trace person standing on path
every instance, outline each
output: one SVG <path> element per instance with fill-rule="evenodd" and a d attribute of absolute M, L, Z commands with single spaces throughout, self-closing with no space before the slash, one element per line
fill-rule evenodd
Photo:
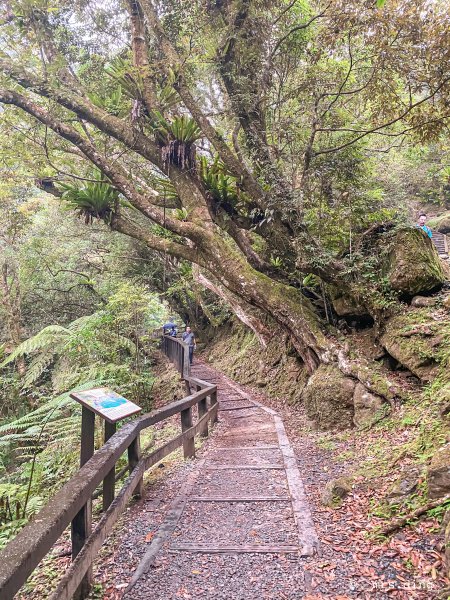
<path fill-rule="evenodd" d="M 422 230 L 429 238 L 432 238 L 432 230 L 425 224 L 427 219 L 427 215 L 425 213 L 421 213 L 419 216 L 418 221 L 416 226 Z"/>
<path fill-rule="evenodd" d="M 190 327 L 188 326 L 187 326 L 185 331 L 182 336 L 182 338 L 183 342 L 187 344 L 189 348 L 189 359 L 191 366 L 193 362 L 193 357 L 194 349 L 196 349 L 196 343 L 195 336 Z"/>

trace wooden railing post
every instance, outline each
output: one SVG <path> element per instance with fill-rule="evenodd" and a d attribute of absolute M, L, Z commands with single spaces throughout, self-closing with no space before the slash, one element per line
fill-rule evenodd
<path fill-rule="evenodd" d="M 92 531 L 92 501 L 90 498 L 77 514 L 71 523 L 72 562 L 81 550 Z M 95 413 L 83 406 L 82 411 L 81 439 L 80 460 L 80 468 L 94 455 Z M 89 568 L 86 573 L 80 585 L 74 595 L 74 600 L 84 600 L 88 595 L 91 588 L 93 577 L 92 568 Z"/>
<path fill-rule="evenodd" d="M 103 511 L 106 511 L 114 499 L 115 491 L 115 465 L 106 475 L 103 481 Z M 111 423 L 105 420 L 104 439 L 105 444 L 116 432 L 116 423 Z"/>
<path fill-rule="evenodd" d="M 140 445 L 140 435 L 139 432 L 135 439 L 133 440 L 128 448 L 128 456 L 129 470 L 130 474 L 139 462 L 141 456 Z M 143 495 L 143 478 L 141 478 L 136 486 L 134 491 L 134 495 L 140 497 Z"/>
<path fill-rule="evenodd" d="M 183 344 L 183 372 L 183 377 L 189 377 L 191 372 L 191 367 L 189 357 L 189 349 L 187 345 Z"/>
<path fill-rule="evenodd" d="M 210 398 L 211 400 L 210 401 L 211 407 L 212 407 L 217 404 L 217 388 L 215 391 L 211 392 Z M 218 415 L 217 411 L 216 411 L 212 420 L 213 424 L 217 423 L 218 421 Z"/>
<path fill-rule="evenodd" d="M 193 426 L 192 413 L 192 407 L 190 407 L 181 411 L 181 427 L 182 433 Z M 183 442 L 184 458 L 191 458 L 195 457 L 195 441 L 193 437 L 188 439 Z"/>
<path fill-rule="evenodd" d="M 206 397 L 198 402 L 198 416 L 200 420 L 208 411 L 207 401 L 207 397 Z M 208 437 L 209 430 L 208 429 L 208 420 L 205 420 L 200 432 L 200 437 Z M 197 391 L 201 391 L 202 387 L 196 384 Z"/>

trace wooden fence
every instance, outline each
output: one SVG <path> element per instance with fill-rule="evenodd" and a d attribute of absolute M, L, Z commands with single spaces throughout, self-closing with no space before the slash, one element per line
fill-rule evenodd
<path fill-rule="evenodd" d="M 161 347 L 179 370 L 189 390 L 189 395 L 162 408 L 142 416 L 124 425 L 90 458 L 37 515 L 0 553 L 0 600 L 9 600 L 13 598 L 39 563 L 51 550 L 54 544 L 68 526 L 72 527 L 72 555 L 73 561 L 59 582 L 56 589 L 51 596 L 51 600 L 81 599 L 86 597 L 92 582 L 92 564 L 107 535 L 133 495 L 140 495 L 142 488 L 142 480 L 144 472 L 183 445 L 185 458 L 195 456 L 194 436 L 208 436 L 208 424 L 217 422 L 217 387 L 206 382 L 189 376 L 186 371 L 188 349 L 180 340 L 164 336 Z M 96 489 L 115 468 L 117 461 L 128 450 L 129 475 L 119 492 L 102 516 L 92 532 L 92 497 Z M 141 456 L 139 439 L 141 431 L 176 414 L 181 414 L 181 433 L 156 450 L 145 456 Z M 193 425 L 193 406 L 198 406 L 198 421 Z"/>
<path fill-rule="evenodd" d="M 188 346 L 179 339 L 165 334 L 162 338 L 162 350 L 173 363 L 179 372 L 182 378 L 186 380 L 190 377 L 190 367 Z"/>

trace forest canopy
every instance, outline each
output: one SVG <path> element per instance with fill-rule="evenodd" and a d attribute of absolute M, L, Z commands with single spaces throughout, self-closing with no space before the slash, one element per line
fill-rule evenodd
<path fill-rule="evenodd" d="M 305 277 L 317 277 L 321 284 L 348 291 L 376 321 L 392 300 L 383 288 L 361 277 L 361 265 L 354 238 L 375 223 L 398 219 L 406 207 L 390 202 L 382 178 L 389 150 L 402 160 L 413 160 L 413 149 L 421 147 L 439 161 L 449 113 L 449 30 L 445 2 L 391 0 L 383 5 L 365 1 L 297 2 L 237 1 L 184 3 L 143 1 L 111 2 L 106 6 L 93 2 L 18 2 L 5 3 L 2 16 L 1 90 L 3 133 L 7 138 L 2 167 L 5 178 L 35 177 L 38 187 L 60 198 L 88 224 L 98 221 L 156 251 L 193 264 L 214 277 L 213 288 L 258 308 L 289 332 L 296 349 L 310 372 L 340 352 L 325 338 L 320 314 L 303 288 Z"/>

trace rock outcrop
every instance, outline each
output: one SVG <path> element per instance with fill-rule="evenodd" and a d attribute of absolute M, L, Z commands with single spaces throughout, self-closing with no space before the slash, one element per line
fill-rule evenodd
<path fill-rule="evenodd" d="M 321 365 L 310 378 L 303 391 L 302 395 L 305 405 L 307 416 L 312 420 L 322 429 L 344 429 L 352 426 L 354 414 L 353 396 L 356 384 L 355 380 L 343 375 L 337 367 L 330 365 Z"/>
<path fill-rule="evenodd" d="M 399 478 L 393 484 L 388 494 L 389 503 L 398 503 L 404 501 L 411 495 L 415 493 L 418 487 L 420 479 L 421 471 L 418 467 L 412 466 L 402 472 Z"/>
<path fill-rule="evenodd" d="M 447 445 L 439 449 L 434 455 L 428 468 L 427 472 L 428 494 L 430 498 L 438 498 L 450 493 L 450 444 Z"/>
<path fill-rule="evenodd" d="M 369 427 L 382 417 L 384 408 L 384 403 L 381 397 L 370 392 L 361 383 L 357 383 L 354 390 L 353 400 L 354 406 L 354 415 L 353 422 L 358 427 Z"/>
<path fill-rule="evenodd" d="M 336 314 L 341 317 L 357 317 L 366 316 L 368 312 L 365 307 L 349 296 L 344 294 L 336 289 L 330 286 L 329 289 L 331 297 L 331 301 Z"/>
<path fill-rule="evenodd" d="M 432 297 L 420 296 L 414 296 L 411 302 L 411 306 L 414 307 L 420 308 L 432 306 L 436 303 L 436 298 Z"/>
<path fill-rule="evenodd" d="M 439 348 L 443 341 L 442 337 L 441 328 L 436 321 L 431 320 L 425 308 L 412 313 L 394 316 L 386 323 L 385 332 L 381 338 L 381 343 L 388 353 L 420 379 L 426 382 L 431 381 L 437 374 L 439 370 L 438 357 Z"/>
<path fill-rule="evenodd" d="M 433 229 L 443 234 L 450 234 L 450 212 L 446 212 L 440 216 L 433 219 L 429 221 L 429 226 Z"/>
<path fill-rule="evenodd" d="M 392 223 L 385 226 L 368 232 L 361 238 L 359 250 L 363 256 L 377 260 L 376 275 L 403 300 L 409 300 L 421 294 L 427 294 L 439 290 L 446 280 L 443 264 L 438 255 L 435 247 L 431 240 L 419 229 L 414 227 L 407 227 L 394 231 Z M 365 305 L 364 293 L 359 294 L 361 298 L 349 295 L 347 289 L 328 285 L 327 290 L 334 309 L 338 316 L 348 318 L 354 317 L 356 320 L 367 317 L 370 313 L 369 306 Z M 416 299 L 419 305 L 429 305 L 432 301 Z"/>
<path fill-rule="evenodd" d="M 431 240 L 418 228 L 407 228 L 397 232 L 390 243 L 390 248 L 383 268 L 391 288 L 404 298 L 411 298 L 419 294 L 433 291 L 439 289 L 445 281 L 445 276 L 440 259 Z"/>
<path fill-rule="evenodd" d="M 337 507 L 345 497 L 351 492 L 352 486 L 351 478 L 343 476 L 336 479 L 328 481 L 321 495 L 321 503 L 326 506 L 331 507 Z"/>

